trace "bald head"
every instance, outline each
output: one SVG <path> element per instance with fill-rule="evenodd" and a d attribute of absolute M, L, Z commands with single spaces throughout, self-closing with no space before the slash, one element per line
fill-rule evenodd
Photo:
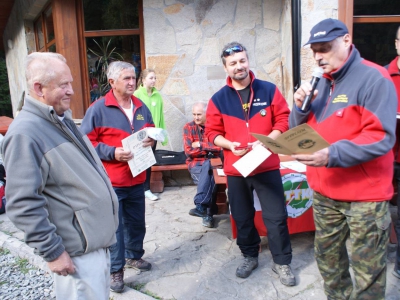
<path fill-rule="evenodd" d="M 207 104 L 203 102 L 198 102 L 194 104 L 192 108 L 192 113 L 194 121 L 197 125 L 201 125 L 204 126 L 206 121 L 206 114 Z"/>

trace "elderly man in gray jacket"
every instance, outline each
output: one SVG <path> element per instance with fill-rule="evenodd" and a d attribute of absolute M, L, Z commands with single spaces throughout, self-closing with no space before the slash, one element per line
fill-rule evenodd
<path fill-rule="evenodd" d="M 7 177 L 7 214 L 12 222 L 25 233 L 25 242 L 48 263 L 49 269 L 53 272 L 54 286 L 57 299 L 109 299 L 110 280 L 109 275 L 110 261 L 108 247 L 116 242 L 115 235 L 118 224 L 118 201 L 110 182 L 101 162 L 87 137 L 82 135 L 71 119 L 70 102 L 73 94 L 71 73 L 64 56 L 54 53 L 31 53 L 26 59 L 26 76 L 29 93 L 26 97 L 23 109 L 11 125 L 2 143 L 2 151 Z"/>

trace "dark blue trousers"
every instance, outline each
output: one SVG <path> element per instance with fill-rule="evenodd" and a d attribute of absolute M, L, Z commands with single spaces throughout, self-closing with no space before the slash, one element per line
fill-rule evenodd
<path fill-rule="evenodd" d="M 194 204 L 196 205 L 200 204 L 205 206 L 209 209 L 212 205 L 214 186 L 215 188 L 215 183 L 212 171 L 210 160 L 206 159 L 201 166 L 197 165 L 193 167 L 189 170 L 191 174 L 193 180 L 196 185 L 197 183 L 197 192 L 194 198 Z"/>
<path fill-rule="evenodd" d="M 290 239 L 287 224 L 287 213 L 281 177 L 279 169 L 250 176 L 245 178 L 241 176 L 227 176 L 228 191 L 228 195 L 231 213 L 237 228 L 237 244 L 244 256 L 258 257 L 259 245 L 261 241 L 257 230 L 254 223 L 255 212 L 253 191 L 256 191 L 261 204 L 263 220 L 268 232 L 267 235 L 268 243 L 274 262 L 281 265 L 285 265 L 290 264 L 292 257 L 292 252 Z"/>
<path fill-rule="evenodd" d="M 125 264 L 125 258 L 139 259 L 144 255 L 143 242 L 146 233 L 145 220 L 145 206 L 144 185 L 142 184 L 130 187 L 113 187 L 119 200 L 119 225 L 116 233 L 117 243 L 110 247 L 111 269 L 111 273 L 116 272 L 123 268 Z"/>

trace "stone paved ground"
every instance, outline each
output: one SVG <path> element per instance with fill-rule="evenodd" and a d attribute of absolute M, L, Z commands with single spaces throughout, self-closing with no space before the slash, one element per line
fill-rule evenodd
<path fill-rule="evenodd" d="M 322 280 L 317 269 L 313 254 L 313 233 L 304 233 L 291 236 L 293 252 L 292 268 L 298 282 L 295 287 L 286 287 L 280 284 L 279 279 L 271 269 L 272 262 L 266 239 L 262 238 L 262 249 L 259 260 L 259 266 L 248 279 L 240 279 L 235 276 L 235 271 L 241 260 L 241 254 L 231 236 L 229 215 L 219 215 L 215 217 L 217 228 L 209 229 L 201 226 L 201 219 L 188 215 L 189 209 L 193 207 L 192 200 L 196 186 L 185 186 L 183 187 L 167 187 L 160 197 L 159 201 L 146 201 L 146 215 L 147 231 L 144 248 L 146 252 L 143 258 L 150 261 L 153 266 L 151 271 L 138 274 L 132 269 L 125 269 L 125 280 L 127 284 L 157 299 L 168 300 L 172 299 L 181 300 L 199 300 L 266 299 L 317 300 L 326 299 L 323 291 Z M 390 247 L 390 251 L 388 255 L 388 274 L 386 300 L 400 300 L 400 281 L 389 273 L 393 269 L 394 255 L 394 248 Z M 115 300 L 122 299 L 152 299 L 127 287 L 122 294 L 111 293 L 111 297 Z M 24 236 L 2 215 L 0 219 L 0 230 L 20 239 Z M 10 246 L 10 241 L 4 238 L 0 239 L 0 247 Z M 24 255 L 29 252 L 23 246 L 19 246 L 18 250 Z M 41 264 L 39 259 L 36 264 Z"/>

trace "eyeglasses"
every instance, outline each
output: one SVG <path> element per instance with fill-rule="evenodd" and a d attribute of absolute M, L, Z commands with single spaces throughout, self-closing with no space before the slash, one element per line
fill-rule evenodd
<path fill-rule="evenodd" d="M 224 57 L 232 55 L 234 53 L 236 53 L 244 51 L 243 47 L 239 45 L 235 45 L 237 46 L 234 46 L 223 51 L 223 55 Z"/>

